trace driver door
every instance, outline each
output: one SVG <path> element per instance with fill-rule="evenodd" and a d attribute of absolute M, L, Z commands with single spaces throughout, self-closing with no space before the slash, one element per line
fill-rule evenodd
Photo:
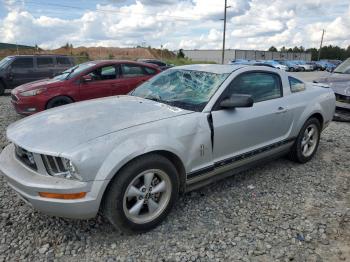
<path fill-rule="evenodd" d="M 104 97 L 113 95 L 112 89 L 113 89 L 115 83 L 119 76 L 118 69 L 117 65 L 108 65 L 96 68 L 86 75 L 89 76 L 89 81 L 80 81 L 80 100 L 84 100 Z"/>
<path fill-rule="evenodd" d="M 292 116 L 290 111 L 285 106 L 285 97 L 283 97 L 283 91 L 281 79 L 277 73 L 263 72 L 249 72 L 238 75 L 231 83 L 223 95 L 222 99 L 228 97 L 232 94 L 247 94 L 253 97 L 254 103 L 252 107 L 245 108 L 219 109 L 212 112 L 214 135 L 214 141 L 213 156 L 215 164 L 220 166 L 232 161 L 238 156 L 245 154 L 258 154 L 268 147 L 284 140 L 288 137 L 292 122 Z"/>

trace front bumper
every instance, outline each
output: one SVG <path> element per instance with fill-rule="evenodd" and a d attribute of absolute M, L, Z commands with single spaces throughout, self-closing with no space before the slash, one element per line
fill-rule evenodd
<path fill-rule="evenodd" d="M 14 153 L 14 145 L 12 144 L 4 149 L 0 156 L 0 174 L 2 173 L 7 181 L 9 186 L 15 190 L 18 195 L 35 209 L 46 214 L 55 216 L 71 218 L 80 218 L 82 219 L 95 217 L 98 212 L 103 193 L 108 183 L 108 180 L 83 182 L 70 180 L 43 175 L 38 173 L 21 163 L 16 157 Z M 40 197 L 38 192 L 45 192 L 65 194 L 83 192 L 87 192 L 86 196 L 82 199 L 66 200 Z"/>
<path fill-rule="evenodd" d="M 15 109 L 18 114 L 25 115 L 31 115 L 41 111 L 45 110 L 45 103 L 39 99 L 35 97 L 21 98 L 17 98 L 19 97 L 13 94 L 10 96 L 12 97 L 11 102 Z"/>

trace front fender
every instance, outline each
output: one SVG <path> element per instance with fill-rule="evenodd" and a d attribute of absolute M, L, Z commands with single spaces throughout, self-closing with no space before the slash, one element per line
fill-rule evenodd
<path fill-rule="evenodd" d="M 160 134 L 150 134 L 148 135 L 140 136 L 136 138 L 131 138 L 124 141 L 115 148 L 107 157 L 98 172 L 96 176 L 96 180 L 108 180 L 112 179 L 117 172 L 126 164 L 133 159 L 144 154 L 156 151 L 167 151 L 174 154 L 184 163 L 184 159 L 181 157 L 184 155 L 185 149 L 184 145 L 179 142 L 175 140 L 171 140 L 171 146 L 169 143 L 170 138 L 164 135 Z"/>

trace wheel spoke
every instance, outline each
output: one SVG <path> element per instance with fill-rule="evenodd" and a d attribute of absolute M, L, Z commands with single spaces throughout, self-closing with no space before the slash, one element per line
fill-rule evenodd
<path fill-rule="evenodd" d="M 303 139 L 301 144 L 302 146 L 302 147 L 306 144 L 308 143 L 307 139 Z"/>
<path fill-rule="evenodd" d="M 315 132 L 314 128 L 311 128 L 310 132 L 308 134 L 309 137 L 313 136 L 313 135 Z"/>
<path fill-rule="evenodd" d="M 154 175 L 154 173 L 148 173 L 144 175 L 144 184 L 147 190 L 148 190 L 151 185 Z"/>
<path fill-rule="evenodd" d="M 139 190 L 139 189 L 132 185 L 129 189 L 127 193 L 127 197 L 132 197 L 144 195 L 144 193 Z"/>
<path fill-rule="evenodd" d="M 163 181 L 161 182 L 152 189 L 152 193 L 157 193 L 164 192 L 166 189 L 166 183 Z"/>
<path fill-rule="evenodd" d="M 130 214 L 135 215 L 139 215 L 141 209 L 144 203 L 144 199 L 140 200 L 138 200 L 135 204 L 129 211 Z"/>
<path fill-rule="evenodd" d="M 159 206 L 159 204 L 155 202 L 151 197 L 148 201 L 148 208 L 150 213 L 152 213 L 156 211 Z"/>
<path fill-rule="evenodd" d="M 305 144 L 303 148 L 303 154 L 307 154 L 306 153 L 309 147 L 308 144 Z"/>

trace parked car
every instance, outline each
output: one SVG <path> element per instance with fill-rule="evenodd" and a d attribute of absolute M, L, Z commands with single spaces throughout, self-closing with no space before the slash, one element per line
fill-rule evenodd
<path fill-rule="evenodd" d="M 310 62 L 313 66 L 315 71 L 316 70 L 319 71 L 324 70 L 322 66 L 317 62 L 319 61 L 312 61 Z"/>
<path fill-rule="evenodd" d="M 275 68 L 280 69 L 286 71 L 290 70 L 289 69 L 289 67 L 278 62 L 274 60 L 266 60 L 264 61 L 263 62 L 263 63 L 268 64 L 274 67 Z"/>
<path fill-rule="evenodd" d="M 316 154 L 322 130 L 331 122 L 335 106 L 335 98 L 332 89 L 305 83 L 275 68 L 240 65 L 187 65 L 166 70 L 135 89 L 130 95 L 91 100 L 46 111 L 12 124 L 7 130 L 7 137 L 12 143 L 3 150 L 0 156 L 0 169 L 10 186 L 36 209 L 51 215 L 75 218 L 92 218 L 100 210 L 115 227 L 127 232 L 148 230 L 156 226 L 168 215 L 180 192 L 185 192 L 246 169 L 259 162 L 287 154 L 294 160 L 304 164 Z"/>
<path fill-rule="evenodd" d="M 75 66 L 52 78 L 29 83 L 20 86 L 12 90 L 11 95 L 11 101 L 16 110 L 19 114 L 28 115 L 36 113 L 44 110 L 71 103 L 91 99 L 116 95 L 126 94 L 143 82 L 160 72 L 159 68 L 150 64 L 140 63 L 129 61 L 108 60 L 104 61 L 91 61 Z"/>
<path fill-rule="evenodd" d="M 154 59 L 139 59 L 136 61 L 144 63 L 152 64 L 157 66 L 163 71 L 170 68 L 174 66 L 175 65 L 169 64 L 168 64 L 160 60 Z"/>
<path fill-rule="evenodd" d="M 12 89 L 20 85 L 30 82 L 46 78 L 51 77 L 75 65 L 74 57 L 59 55 L 19 55 L 17 56 L 9 56 L 5 58 L 0 61 L 0 96 L 4 93 L 5 89 Z"/>
<path fill-rule="evenodd" d="M 298 61 L 295 61 L 297 65 L 301 68 L 301 71 L 312 71 L 314 70 L 314 66 L 311 64 L 305 61 L 301 60 L 296 60 Z"/>
<path fill-rule="evenodd" d="M 230 61 L 229 60 L 228 64 L 235 65 L 240 64 L 242 64 L 247 65 L 252 63 L 248 60 L 244 59 L 235 59 Z"/>
<path fill-rule="evenodd" d="M 334 72 L 328 76 L 321 78 L 315 80 L 314 82 L 322 84 L 328 85 L 332 88 L 335 93 L 336 101 L 336 110 L 334 116 L 334 120 L 345 121 L 350 121 L 350 58 L 347 59 L 332 71 Z"/>
<path fill-rule="evenodd" d="M 331 72 L 336 68 L 336 65 L 332 63 L 327 60 L 320 60 L 318 63 L 318 64 L 321 68 L 321 69 L 326 71 Z"/>
<path fill-rule="evenodd" d="M 301 67 L 297 65 L 297 63 L 292 61 L 284 60 L 279 60 L 279 63 L 288 67 L 288 70 L 286 71 L 296 72 L 301 71 Z"/>

